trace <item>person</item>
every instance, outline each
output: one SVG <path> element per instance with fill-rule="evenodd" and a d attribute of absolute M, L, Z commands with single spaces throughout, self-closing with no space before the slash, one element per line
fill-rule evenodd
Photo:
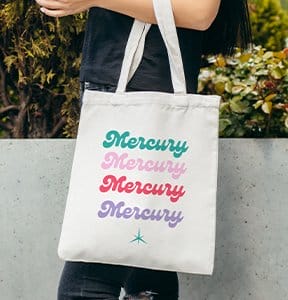
<path fill-rule="evenodd" d="M 137 70 L 131 79 L 127 87 L 127 91 L 152 91 L 173 92 L 167 53 L 158 28 L 153 10 L 152 0 L 36 0 L 40 6 L 40 10 L 45 14 L 52 17 L 60 17 L 89 10 L 88 20 L 86 26 L 81 67 L 80 72 L 81 96 L 86 89 L 93 89 L 111 92 L 115 92 L 119 76 L 126 43 L 131 29 L 134 18 L 153 24 L 150 29 L 146 38 L 143 57 Z M 246 0 L 172 0 L 172 4 L 184 68 L 188 93 L 196 93 L 201 57 L 206 54 L 232 54 L 236 45 L 244 49 L 251 43 L 251 34 L 248 9 Z M 61 276 L 58 288 L 58 300 L 95 299 L 119 299 L 120 290 L 123 286 L 127 294 L 124 299 L 163 300 L 175 300 L 179 298 L 178 278 L 176 272 L 153 270 L 142 268 L 95 263 L 66 261 Z"/>

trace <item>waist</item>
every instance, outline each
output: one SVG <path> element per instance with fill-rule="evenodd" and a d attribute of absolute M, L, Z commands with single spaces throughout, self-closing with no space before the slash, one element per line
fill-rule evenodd
<path fill-rule="evenodd" d="M 113 85 L 98 83 L 91 82 L 87 81 L 83 82 L 80 82 L 80 91 L 83 93 L 85 89 L 92 90 L 96 90 L 106 92 L 115 92 L 117 87 Z"/>

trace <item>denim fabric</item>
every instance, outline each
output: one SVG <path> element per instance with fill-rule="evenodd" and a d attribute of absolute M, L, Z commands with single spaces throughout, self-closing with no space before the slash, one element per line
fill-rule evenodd
<path fill-rule="evenodd" d="M 157 293 L 153 300 L 178 300 L 178 278 L 176 272 L 171 272 L 124 266 L 106 264 L 83 262 L 78 262 L 66 261 L 60 279 L 58 289 L 57 300 L 64 300 L 118 300 L 120 295 L 121 287 L 124 287 L 127 294 L 136 295 L 144 291 L 149 291 Z M 82 103 L 82 99 L 85 89 L 89 89 L 110 92 L 115 92 L 116 86 L 102 85 L 91 83 L 81 83 L 80 90 L 80 103 Z"/>
<path fill-rule="evenodd" d="M 96 83 L 88 82 L 80 82 L 80 105 L 82 105 L 82 100 L 85 89 L 102 91 L 107 92 L 115 92 L 117 87 L 112 85 L 105 85 Z M 126 90 L 127 92 L 132 91 L 136 91 L 138 90 L 130 87 L 127 87 Z"/>
<path fill-rule="evenodd" d="M 176 272 L 161 271 L 142 268 L 131 267 L 106 264 L 82 262 L 76 262 L 66 261 L 61 275 L 58 290 L 58 300 L 82 300 L 87 299 L 94 300 L 98 299 L 105 300 L 118 300 L 120 295 L 121 287 L 124 287 L 127 294 L 134 295 L 144 291 L 151 291 L 158 294 L 153 298 L 156 300 L 178 300 L 178 278 Z"/>

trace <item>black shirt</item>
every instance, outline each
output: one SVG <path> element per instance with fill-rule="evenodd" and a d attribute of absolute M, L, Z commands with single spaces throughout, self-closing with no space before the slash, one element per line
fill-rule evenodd
<path fill-rule="evenodd" d="M 117 86 L 126 44 L 134 19 L 125 15 L 104 9 L 95 7 L 90 9 L 86 29 L 84 41 L 81 67 L 80 72 L 80 81 L 87 81 L 102 84 Z M 136 90 L 148 90 L 168 92 L 172 92 L 172 85 L 167 53 L 165 46 L 157 25 L 152 25 L 146 37 L 144 52 L 142 60 L 136 72 L 128 84 L 129 89 Z M 197 81 L 199 73 L 201 53 L 201 48 L 203 32 L 199 31 L 181 28 L 177 28 L 177 30 L 184 68 L 188 93 L 195 93 L 197 90 Z"/>

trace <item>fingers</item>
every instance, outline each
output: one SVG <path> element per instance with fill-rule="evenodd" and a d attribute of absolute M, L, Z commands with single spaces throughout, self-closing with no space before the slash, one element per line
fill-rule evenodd
<path fill-rule="evenodd" d="M 61 17 L 66 16 L 72 14 L 67 11 L 63 10 L 56 10 L 52 9 L 52 10 L 47 8 L 41 7 L 40 10 L 42 12 L 48 16 L 53 17 Z"/>
<path fill-rule="evenodd" d="M 64 0 L 36 0 L 37 3 L 41 6 L 40 11 L 49 16 L 54 17 L 59 17 L 66 16 L 72 13 L 70 11 L 68 8 L 69 8 L 69 4 Z"/>
<path fill-rule="evenodd" d="M 36 0 L 37 3 L 41 6 L 40 10 L 45 14 L 52 17 L 61 17 L 79 13 L 88 9 L 91 2 L 87 0 L 83 1 L 79 0 Z"/>
<path fill-rule="evenodd" d="M 65 4 L 63 2 L 55 0 L 36 0 L 36 1 L 40 6 L 45 8 L 47 9 L 56 10 L 60 10 L 64 8 L 65 6 Z"/>

